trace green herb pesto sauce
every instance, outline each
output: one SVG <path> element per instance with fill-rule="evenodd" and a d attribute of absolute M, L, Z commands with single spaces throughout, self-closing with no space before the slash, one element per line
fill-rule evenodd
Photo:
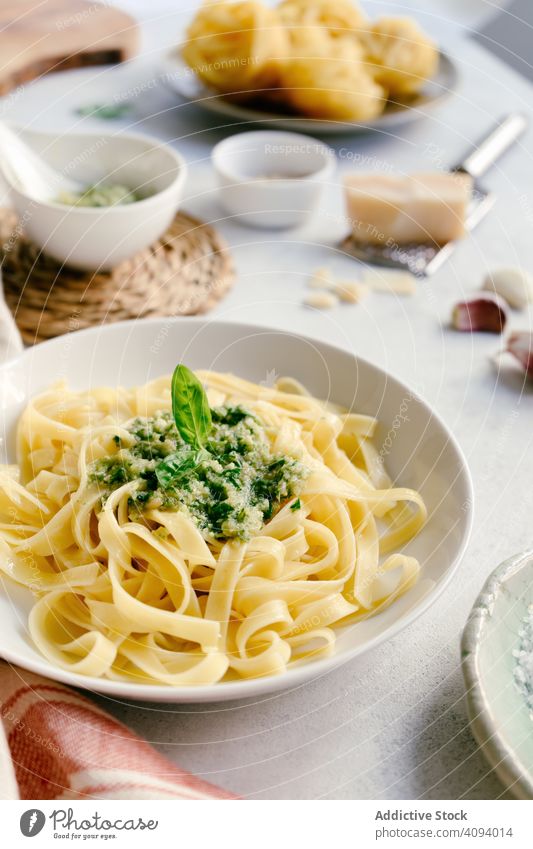
<path fill-rule="evenodd" d="M 141 481 L 141 487 L 130 498 L 133 511 L 155 508 L 166 510 L 186 510 L 206 538 L 237 538 L 245 540 L 258 533 L 284 502 L 300 493 L 308 470 L 297 460 L 291 457 L 273 454 L 266 432 L 256 418 L 240 407 L 220 407 L 212 410 L 212 428 L 204 448 L 199 450 L 184 442 L 170 413 L 162 412 L 150 418 L 137 418 L 127 428 L 132 437 L 127 444 L 115 436 L 116 453 L 93 463 L 90 470 L 90 480 L 102 488 L 104 501 L 111 491 L 129 481 Z"/>
<path fill-rule="evenodd" d="M 58 195 L 56 202 L 67 205 L 89 207 L 103 207 L 128 204 L 133 203 L 144 198 L 140 194 L 120 184 L 99 184 L 97 185 L 89 186 L 80 193 L 70 192 L 63 192 Z"/>

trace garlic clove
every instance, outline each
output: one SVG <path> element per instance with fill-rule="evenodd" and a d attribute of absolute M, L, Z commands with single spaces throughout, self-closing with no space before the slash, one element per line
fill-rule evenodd
<path fill-rule="evenodd" d="M 533 276 L 524 269 L 517 267 L 509 267 L 494 270 L 487 275 L 482 286 L 483 290 L 491 291 L 503 298 L 512 307 L 520 310 L 525 308 L 529 303 L 533 302 Z"/>
<path fill-rule="evenodd" d="M 533 377 L 533 334 L 529 331 L 518 331 L 511 334 L 508 339 L 506 350 L 514 356 L 520 363 L 529 377 Z"/>
<path fill-rule="evenodd" d="M 496 295 L 486 292 L 478 295 L 466 301 L 460 302 L 454 306 L 452 313 L 452 325 L 456 330 L 474 332 L 479 331 L 501 333 L 504 329 L 507 319 L 507 310 L 505 301 Z"/>

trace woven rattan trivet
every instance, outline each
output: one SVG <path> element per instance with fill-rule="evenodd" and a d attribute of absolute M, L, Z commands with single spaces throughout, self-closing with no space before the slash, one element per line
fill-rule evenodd
<path fill-rule="evenodd" d="M 47 257 L 21 235 L 17 228 L 17 220 L 11 210 L 2 209 L 0 213 L 0 245 L 5 296 L 26 344 L 30 344 L 77 329 L 133 318 L 195 314 L 207 311 L 228 291 L 234 280 L 233 264 L 228 248 L 214 228 L 183 213 L 178 213 L 169 229 L 159 241 L 118 266 L 111 272 L 85 272 L 62 265 Z"/>

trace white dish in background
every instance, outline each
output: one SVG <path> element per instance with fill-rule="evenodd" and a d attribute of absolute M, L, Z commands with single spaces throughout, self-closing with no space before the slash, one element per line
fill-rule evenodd
<path fill-rule="evenodd" d="M 270 374 L 289 374 L 304 383 L 314 396 L 334 400 L 359 412 L 377 416 L 380 421 L 377 439 L 383 443 L 388 471 L 400 484 L 419 490 L 430 512 L 426 526 L 405 550 L 417 557 L 422 564 L 422 576 L 416 585 L 377 616 L 339 630 L 336 655 L 291 668 L 285 675 L 254 679 L 229 681 L 207 686 L 172 688 L 84 677 L 53 666 L 35 649 L 27 634 L 27 616 L 35 600 L 29 591 L 3 578 L 0 596 L 0 654 L 8 661 L 63 682 L 119 697 L 161 702 L 210 702 L 267 695 L 315 679 L 397 634 L 434 603 L 458 567 L 468 540 L 472 519 L 472 483 L 463 455 L 450 431 L 428 405 L 398 380 L 351 352 L 309 338 L 267 328 L 239 324 L 183 318 L 124 322 L 72 333 L 31 348 L 0 368 L 0 401 L 4 425 L 1 462 L 14 462 L 15 424 L 29 398 L 62 377 L 74 390 L 99 385 L 136 385 L 171 372 L 179 360 L 191 367 L 228 371 L 257 382 L 268 380 Z M 400 428 L 394 422 L 407 403 L 408 415 Z"/>
<path fill-rule="evenodd" d="M 520 634 L 528 606 L 533 603 L 533 550 L 509 558 L 493 572 L 485 584 L 473 607 L 463 633 L 462 644 L 462 663 L 467 693 L 467 707 L 472 730 L 484 756 L 509 791 L 519 799 L 533 799 L 533 720 L 523 694 L 515 683 L 514 676 L 516 660 L 512 653 L 519 648 Z"/>
<path fill-rule="evenodd" d="M 46 202 L 31 198 L 10 185 L 11 199 L 27 236 L 49 256 L 70 266 L 93 270 L 110 269 L 156 241 L 166 230 L 177 211 L 186 177 L 186 163 L 182 156 L 168 145 L 142 135 L 129 133 L 111 134 L 94 133 L 74 134 L 68 133 L 55 135 L 31 131 L 20 131 L 21 137 L 42 156 L 49 165 L 88 186 L 105 178 L 108 183 L 122 184 L 133 190 L 140 190 L 151 195 L 144 199 L 130 204 L 96 208 L 92 207 L 70 206 L 52 201 Z"/>
<path fill-rule="evenodd" d="M 221 94 L 198 78 L 182 59 L 177 50 L 173 49 L 164 57 L 162 78 L 169 87 L 183 99 L 211 112 L 242 122 L 267 124 L 271 128 L 292 130 L 315 134 L 336 134 L 351 135 L 372 130 L 390 131 L 400 126 L 423 118 L 452 94 L 457 87 L 459 79 L 457 68 L 448 55 L 440 51 L 438 68 L 434 77 L 426 82 L 421 92 L 407 104 L 389 102 L 381 115 L 370 122 L 355 122 L 315 119 L 285 112 L 277 112 L 233 100 Z"/>
<path fill-rule="evenodd" d="M 10 749 L 4 728 L 3 722 L 0 721 L 0 800 L 19 800 L 19 794 L 18 786 L 15 774 L 14 765 Z"/>
<path fill-rule="evenodd" d="M 332 176 L 335 170 L 336 160 L 333 150 L 320 141 L 301 134 L 275 131 L 252 131 L 231 136 L 218 143 L 212 151 L 212 163 L 219 182 L 219 200 L 225 211 L 247 225 L 275 229 L 295 227 L 303 223 L 318 205 L 326 183 Z"/>

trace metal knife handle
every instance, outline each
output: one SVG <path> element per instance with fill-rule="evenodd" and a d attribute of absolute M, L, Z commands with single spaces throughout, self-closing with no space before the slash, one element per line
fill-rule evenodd
<path fill-rule="evenodd" d="M 481 177 L 513 143 L 520 137 L 527 127 L 528 123 L 527 118 L 521 113 L 511 113 L 482 141 L 462 163 L 456 166 L 453 170 L 466 172 L 474 178 Z"/>

